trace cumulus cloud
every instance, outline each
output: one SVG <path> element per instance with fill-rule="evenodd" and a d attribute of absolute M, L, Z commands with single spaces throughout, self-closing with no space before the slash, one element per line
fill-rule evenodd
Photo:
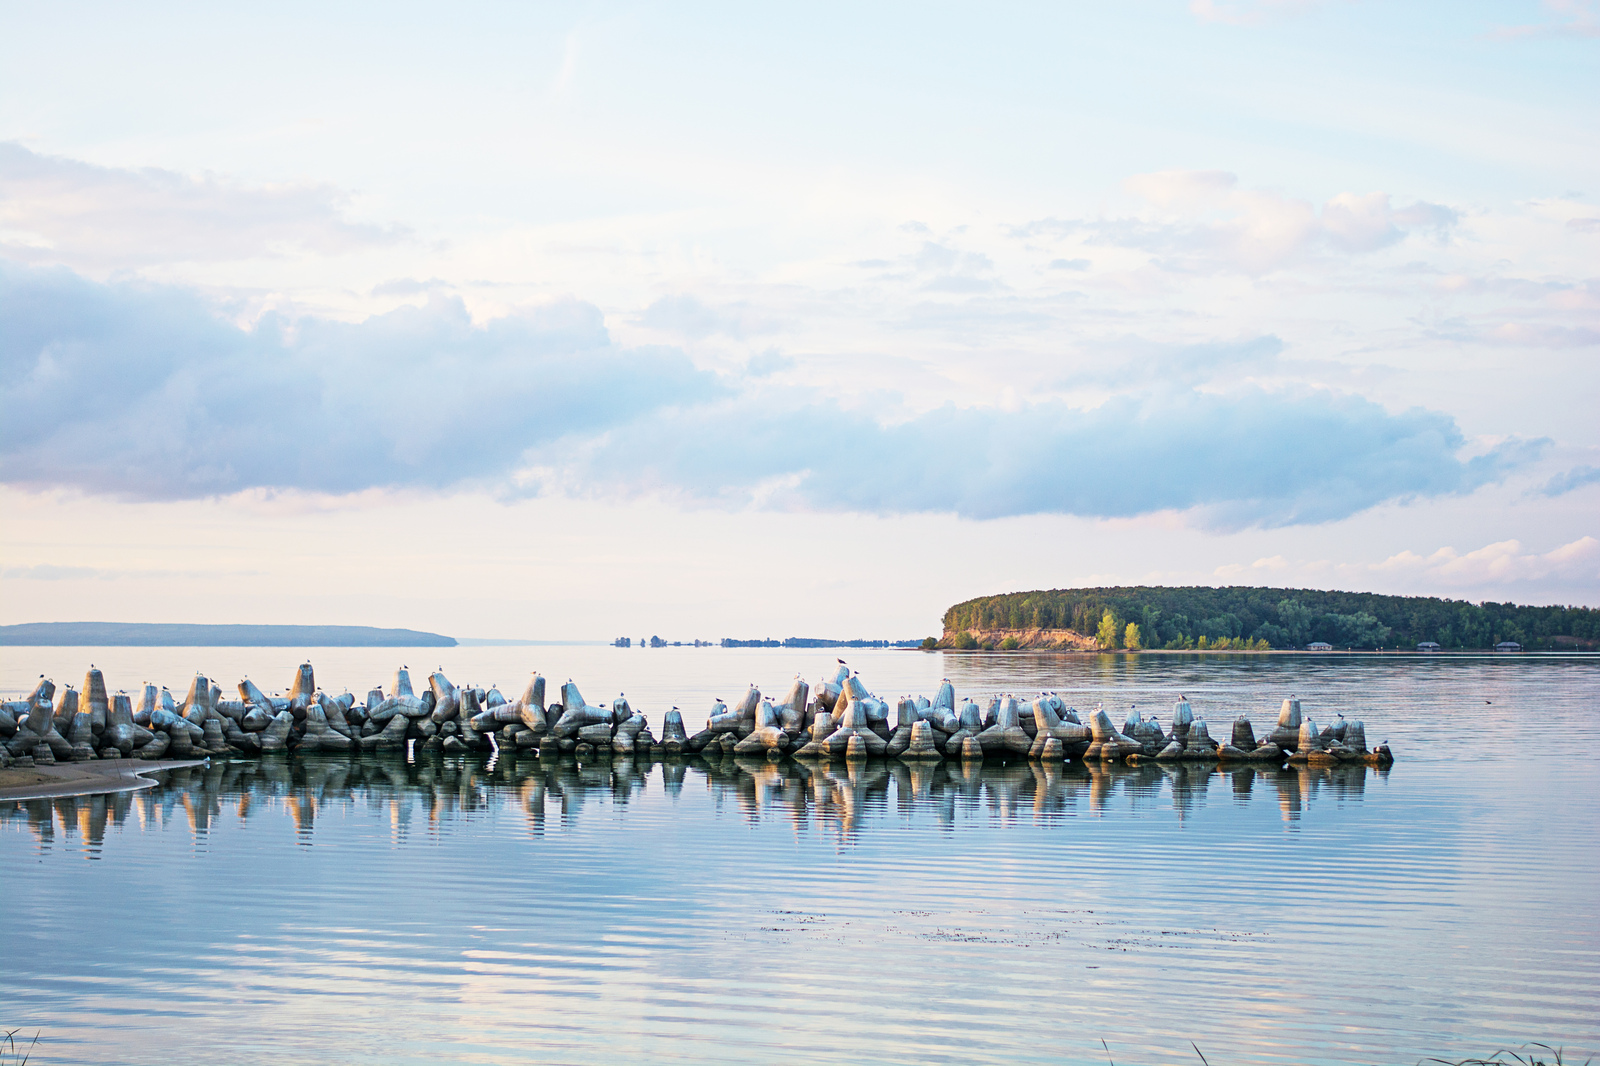
<path fill-rule="evenodd" d="M 240 185 L 212 175 L 192 176 L 154 168 L 131 169 L 103 167 L 75 160 L 38 154 L 14 142 L 0 143 L 0 252 L 17 261 L 66 264 L 78 269 L 115 270 L 167 262 L 211 262 L 278 255 L 303 250 L 327 254 L 394 242 L 405 235 L 403 228 L 375 226 L 350 220 L 347 196 L 330 186 L 281 184 L 255 187 Z"/>
<path fill-rule="evenodd" d="M 1409 576 L 1425 576 L 1447 586 L 1505 585 L 1509 583 L 1555 579 L 1591 580 L 1600 575 L 1600 541 L 1590 535 L 1544 553 L 1529 553 L 1518 540 L 1501 541 L 1461 555 L 1453 547 L 1444 547 L 1427 556 L 1408 551 L 1394 555 L 1372 568 L 1376 572 Z"/>
<path fill-rule="evenodd" d="M 760 357 L 735 379 L 699 371 L 675 348 L 620 348 L 611 341 L 597 308 L 570 301 L 475 325 L 458 300 L 439 297 L 355 324 L 267 317 L 248 331 L 223 322 L 182 289 L 94 284 L 64 270 L 0 267 L 0 379 L 7 411 L 0 433 L 0 470 L 6 483 L 161 500 L 284 487 L 339 494 L 390 486 L 440 488 L 469 482 L 497 489 L 614 496 L 656 494 L 699 504 L 885 513 L 945 512 L 980 519 L 1040 513 L 1122 516 L 1177 509 L 1218 527 L 1336 520 L 1384 501 L 1467 492 L 1500 478 L 1538 453 L 1540 442 L 1512 442 L 1473 458 L 1463 458 L 1464 438 L 1449 416 L 1419 409 L 1394 414 L 1367 400 L 1320 391 L 1207 393 L 1170 381 L 1084 409 L 1048 399 L 1008 410 L 948 406 L 920 413 L 869 411 L 763 376 L 785 366 L 779 354 Z M 1280 345 L 1270 336 L 1191 358 L 1271 359 Z"/>
<path fill-rule="evenodd" d="M 977 519 L 1044 513 L 1127 517 L 1162 510 L 1192 510 L 1207 524 L 1222 527 L 1319 522 L 1342 518 L 1386 500 L 1468 492 L 1527 460 L 1539 447 L 1511 444 L 1471 460 L 1458 457 L 1464 439 L 1449 417 L 1419 409 L 1395 415 L 1366 400 L 1317 392 L 1294 396 L 1248 391 L 1226 396 L 1178 390 L 1117 398 L 1089 411 L 1046 401 L 1014 411 L 947 406 L 892 425 L 796 392 L 740 397 L 720 405 L 652 414 L 593 441 L 570 440 L 556 445 L 560 483 L 567 491 L 657 493 L 693 501 L 876 513 L 946 512 Z M 767 413 L 740 420 L 755 408 Z"/>
<path fill-rule="evenodd" d="M 1142 250 L 1161 256 L 1169 266 L 1188 271 L 1222 268 L 1258 274 L 1284 267 L 1319 253 L 1365 254 L 1387 247 L 1413 234 L 1444 236 L 1459 220 L 1459 213 L 1442 205 L 1420 202 L 1396 207 L 1387 193 L 1339 193 L 1322 205 L 1264 190 L 1240 188 L 1236 175 L 1228 172 L 1175 170 L 1136 175 L 1124 182 L 1126 189 L 1153 209 L 1144 215 L 1090 220 L 1043 219 L 1015 228 L 1013 235 L 1025 238 L 1047 235 L 1081 240 L 1086 244 Z"/>
<path fill-rule="evenodd" d="M 1538 490 L 1540 494 L 1549 497 L 1561 496 L 1591 484 L 1600 483 L 1600 468 L 1589 465 L 1584 465 L 1552 477 Z"/>
<path fill-rule="evenodd" d="M 260 487 L 290 487 L 337 493 L 390 485 L 441 487 L 469 480 L 502 478 L 528 448 L 567 434 L 599 432 L 664 404 L 702 401 L 720 395 L 721 385 L 674 349 L 620 349 L 611 342 L 597 308 L 572 301 L 475 326 L 459 301 L 435 297 L 425 308 L 405 308 L 353 325 L 314 319 L 288 323 L 270 316 L 249 331 L 216 319 L 202 303 L 181 289 L 94 284 L 59 268 L 44 270 L 0 266 L 0 378 L 6 413 L 0 436 L 5 482 L 34 487 L 60 485 L 135 498 L 198 497 Z"/>

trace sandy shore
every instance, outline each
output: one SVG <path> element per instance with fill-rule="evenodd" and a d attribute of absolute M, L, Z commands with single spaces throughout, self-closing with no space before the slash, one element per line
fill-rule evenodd
<path fill-rule="evenodd" d="M 0 801 L 61 797 L 136 790 L 153 786 L 156 782 L 145 775 L 164 770 L 202 765 L 206 760 L 158 760 L 117 759 L 44 766 L 0 769 Z"/>

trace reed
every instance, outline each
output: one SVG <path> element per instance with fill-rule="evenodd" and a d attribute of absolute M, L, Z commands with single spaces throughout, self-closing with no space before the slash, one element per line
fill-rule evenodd
<path fill-rule="evenodd" d="M 1563 1057 L 1563 1049 L 1536 1042 L 1523 1046 L 1522 1053 L 1501 1050 L 1486 1058 L 1472 1058 L 1461 1060 L 1449 1060 L 1433 1058 L 1424 1061 L 1442 1066 L 1567 1066 Z M 1588 1058 L 1582 1066 L 1590 1066 L 1593 1060 Z"/>
<path fill-rule="evenodd" d="M 19 1049 L 16 1040 L 17 1035 L 21 1029 L 6 1031 L 0 1042 L 0 1066 L 25 1066 L 31 1056 L 32 1051 L 39 1041 L 40 1034 L 37 1030 L 32 1040 L 24 1047 Z"/>

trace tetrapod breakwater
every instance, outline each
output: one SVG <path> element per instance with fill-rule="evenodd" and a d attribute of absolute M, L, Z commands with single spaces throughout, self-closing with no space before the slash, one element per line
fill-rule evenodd
<path fill-rule="evenodd" d="M 814 687 L 797 676 L 776 702 L 753 685 L 735 705 L 713 700 L 702 728 L 690 734 L 679 707 L 665 712 L 656 735 L 647 716 L 620 694 L 608 704 L 592 705 L 570 679 L 547 701 L 547 680 L 535 671 L 520 696 L 454 684 L 438 670 L 419 688 L 402 665 L 387 690 L 375 687 L 361 700 L 347 690 L 335 696 L 318 687 L 310 662 L 299 665 L 287 691 L 268 695 L 249 677 L 236 683 L 237 698 L 226 698 L 218 681 L 196 674 L 180 702 L 168 688 L 146 683 L 135 698 L 125 690 L 109 694 L 101 671 L 91 666 L 80 689 L 61 689 L 42 675 L 27 698 L 0 703 L 0 767 L 113 758 L 159 759 L 377 750 L 472 752 L 531 749 L 541 757 L 625 755 L 657 757 L 724 753 L 773 759 L 897 759 L 911 761 L 1007 759 L 1136 763 L 1142 760 L 1387 765 L 1394 759 L 1386 744 L 1368 749 L 1363 721 L 1341 715 L 1320 727 L 1292 696 L 1284 699 L 1276 723 L 1259 733 L 1247 717 L 1235 717 L 1218 736 L 1186 697 L 1175 701 L 1167 724 L 1132 710 L 1118 726 L 1103 705 L 1081 713 L 1052 691 L 1029 697 L 1001 694 L 959 700 L 951 681 L 944 680 L 933 697 L 901 696 L 894 705 L 870 692 L 859 674 L 844 665 Z"/>

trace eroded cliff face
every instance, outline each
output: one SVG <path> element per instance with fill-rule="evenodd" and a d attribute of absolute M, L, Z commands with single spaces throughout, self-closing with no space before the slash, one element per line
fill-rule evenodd
<path fill-rule="evenodd" d="M 980 644 L 991 644 L 996 647 L 1008 637 L 1016 640 L 1019 648 L 1066 650 L 1096 650 L 1099 646 L 1095 638 L 1070 629 L 1020 629 L 984 628 L 967 630 Z M 961 631 L 946 630 L 937 645 L 941 648 L 954 648 Z"/>

